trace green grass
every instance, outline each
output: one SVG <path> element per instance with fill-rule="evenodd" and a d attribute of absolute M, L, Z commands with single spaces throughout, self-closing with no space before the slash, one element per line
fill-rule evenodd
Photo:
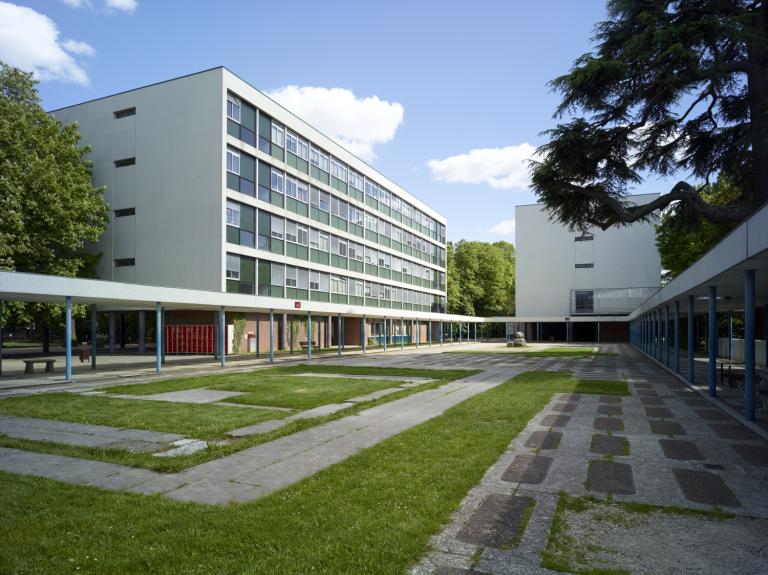
<path fill-rule="evenodd" d="M 200 439 L 213 439 L 223 437 L 226 431 L 272 419 L 284 418 L 288 413 L 262 409 L 250 409 L 204 404 L 190 404 L 153 401 L 120 399 L 95 396 L 87 396 L 63 392 L 0 399 L 0 414 L 48 419 L 78 423 L 130 428 L 183 434 Z"/>
<path fill-rule="evenodd" d="M 541 553 L 541 566 L 548 569 L 584 575 L 622 575 L 629 574 L 627 570 L 598 567 L 584 567 L 590 561 L 585 551 L 579 550 L 576 540 L 569 534 L 567 513 L 584 513 L 598 505 L 606 508 L 600 515 L 601 520 L 627 528 L 634 524 L 633 516 L 661 513 L 677 515 L 683 515 L 706 518 L 717 521 L 724 521 L 736 516 L 717 509 L 711 510 L 692 509 L 676 506 L 660 506 L 642 503 L 628 502 L 618 502 L 611 499 L 605 500 L 592 496 L 573 496 L 564 492 L 560 492 L 556 509 L 546 547 Z M 600 552 L 605 550 L 598 548 L 590 548 L 586 551 Z"/>
<path fill-rule="evenodd" d="M 329 415 L 291 421 L 271 432 L 230 440 L 225 443 L 210 444 L 206 450 L 190 455 L 171 458 L 158 458 L 146 453 L 132 453 L 122 450 L 75 446 L 58 443 L 9 438 L 0 435 L 0 446 L 108 462 L 150 469 L 160 472 L 176 472 L 263 443 L 318 425 L 356 413 L 365 409 L 421 391 L 443 385 L 447 382 L 480 373 L 476 370 L 429 370 L 419 369 L 322 366 L 307 366 L 300 365 L 287 368 L 275 368 L 282 374 L 314 371 L 321 373 L 336 373 L 343 370 L 349 373 L 383 375 L 386 371 L 390 375 L 409 375 L 413 377 L 431 377 L 433 381 L 374 400 L 357 404 Z M 96 399 L 136 403 L 148 406 L 181 406 L 186 405 L 154 401 L 101 398 L 97 396 L 73 396 L 85 399 Z M 264 419 L 282 418 L 288 415 L 280 412 L 232 407 L 198 405 L 193 407 L 213 407 L 247 413 L 267 411 Z M 137 394 L 149 388 L 155 393 L 168 390 L 158 386 L 169 382 L 174 388 L 186 380 L 181 379 L 133 386 Z M 53 411 L 52 419 L 63 419 L 53 405 L 47 412 Z M 132 421 L 128 427 L 141 428 L 142 421 Z M 73 421 L 72 417 L 82 417 L 83 413 L 78 411 L 64 420 Z M 38 416 L 23 412 L 14 415 L 27 416 Z M 234 429 L 244 425 L 235 425 L 224 430 Z M 79 422 L 94 423 L 90 421 L 73 420 Z M 236 374 L 214 376 L 229 377 Z M 0 414 L 4 402 L 0 401 Z M 256 373 L 266 373 L 267 369 Z M 101 412 L 94 417 L 102 417 Z M 170 432 L 180 432 L 172 428 Z"/>
<path fill-rule="evenodd" d="M 508 382 L 463 402 L 438 417 L 402 433 L 272 495 L 250 503 L 225 507 L 205 506 L 71 485 L 30 477 L 0 473 L 0 536 L 4 551 L 0 556 L 0 572 L 121 574 L 139 572 L 201 574 L 219 573 L 288 574 L 401 574 L 427 551 L 430 536 L 441 529 L 466 494 L 534 415 L 548 403 L 554 393 L 584 392 L 594 388 L 600 393 L 626 393 L 626 384 L 615 382 L 580 382 L 562 373 L 525 373 Z"/>
<path fill-rule="evenodd" d="M 14 349 L 37 348 L 42 347 L 42 342 L 20 341 L 4 341 L 2 344 L 3 349 Z"/>

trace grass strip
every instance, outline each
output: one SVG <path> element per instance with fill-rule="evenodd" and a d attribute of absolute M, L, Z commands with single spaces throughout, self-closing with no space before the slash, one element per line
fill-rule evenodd
<path fill-rule="evenodd" d="M 534 415 L 542 409 L 556 392 L 587 392 L 596 382 L 585 384 L 562 373 L 525 373 L 506 383 L 471 398 L 431 420 L 384 441 L 283 490 L 251 503 L 224 507 L 206 506 L 64 484 L 37 478 L 0 473 L 0 536 L 5 550 L 0 556 L 0 572 L 53 573 L 233 573 L 401 574 L 426 552 L 430 536 L 441 529 L 466 494 Z M 599 393 L 626 393 L 626 385 L 619 382 L 600 382 Z"/>

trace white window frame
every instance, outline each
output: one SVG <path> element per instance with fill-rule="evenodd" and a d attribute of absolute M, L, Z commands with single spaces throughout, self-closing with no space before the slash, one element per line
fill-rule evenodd
<path fill-rule="evenodd" d="M 238 123 L 242 122 L 241 121 L 241 102 L 240 98 L 228 92 L 227 97 L 227 117 Z"/>
<path fill-rule="evenodd" d="M 298 284 L 298 268 L 291 266 L 285 266 L 285 287 L 291 287 L 296 288 Z"/>
<path fill-rule="evenodd" d="M 240 280 L 240 255 L 227 253 L 226 270 L 226 279 Z M 231 264 L 236 261 L 237 263 L 236 270 Z"/>
<path fill-rule="evenodd" d="M 284 147 L 284 130 L 283 126 L 277 123 L 273 119 L 271 127 L 271 142 L 276 145 L 280 147 Z"/>
<path fill-rule="evenodd" d="M 284 180 L 285 176 L 284 173 L 272 168 L 271 171 L 271 190 L 282 194 L 284 190 Z"/>
<path fill-rule="evenodd" d="M 227 171 L 239 175 L 240 173 L 240 153 L 237 151 L 227 147 L 226 154 L 226 163 Z"/>
<path fill-rule="evenodd" d="M 331 175 L 342 181 L 347 182 L 347 169 L 345 165 L 337 161 L 332 157 L 330 159 Z"/>
<path fill-rule="evenodd" d="M 297 135 L 286 129 L 285 134 L 285 144 L 286 150 L 298 156 L 298 139 Z"/>
<path fill-rule="evenodd" d="M 297 232 L 298 244 L 304 246 L 308 246 L 309 228 L 306 226 L 301 224 L 297 224 Z"/>
<path fill-rule="evenodd" d="M 290 220 L 286 220 L 285 225 L 285 237 L 286 241 L 292 243 L 296 244 L 298 239 L 297 236 L 297 223 Z"/>
<path fill-rule="evenodd" d="M 271 214 L 270 228 L 271 232 L 271 237 L 275 239 L 282 240 L 284 239 L 285 227 L 285 219 Z M 276 231 L 276 227 L 280 227 L 280 232 Z"/>
<path fill-rule="evenodd" d="M 226 225 L 228 225 L 239 228 L 240 226 L 241 214 L 240 205 L 239 203 L 228 200 L 226 207 Z"/>

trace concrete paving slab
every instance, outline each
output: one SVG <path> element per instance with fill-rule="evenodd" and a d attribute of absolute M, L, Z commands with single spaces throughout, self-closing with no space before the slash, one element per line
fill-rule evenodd
<path fill-rule="evenodd" d="M 622 463 L 598 460 L 594 460 L 589 463 L 587 483 L 590 490 L 595 491 L 612 494 L 632 495 L 636 493 L 631 464 Z"/>
<path fill-rule="evenodd" d="M 623 410 L 620 405 L 598 405 L 597 412 L 599 415 L 612 416 L 623 416 Z"/>
<path fill-rule="evenodd" d="M 651 418 L 673 418 L 673 414 L 669 409 L 661 407 L 645 407 L 644 410 L 647 417 Z"/>
<path fill-rule="evenodd" d="M 660 439 L 659 444 L 666 458 L 676 460 L 703 461 L 705 458 L 695 443 L 691 441 L 674 439 Z"/>
<path fill-rule="evenodd" d="M 125 398 L 156 401 L 165 401 L 177 403 L 185 403 L 202 404 L 219 402 L 224 400 L 243 395 L 243 392 L 239 392 L 219 390 L 213 390 L 205 388 L 192 389 L 147 395 L 120 396 Z"/>
<path fill-rule="evenodd" d="M 552 458 L 543 456 L 523 454 L 516 456 L 514 460 L 504 472 L 501 477 L 502 481 L 529 484 L 539 484 L 544 480 L 549 470 L 552 463 Z"/>
<path fill-rule="evenodd" d="M 542 426 L 550 427 L 554 427 L 561 428 L 567 426 L 569 421 L 571 420 L 571 417 L 566 415 L 560 415 L 550 414 L 552 415 L 547 415 L 542 418 L 541 423 Z"/>
<path fill-rule="evenodd" d="M 735 451 L 750 465 L 762 467 L 768 467 L 768 448 L 762 446 L 746 444 L 734 444 L 730 447 Z"/>
<path fill-rule="evenodd" d="M 573 402 L 563 402 L 555 404 L 552 408 L 552 411 L 557 412 L 574 412 L 577 406 L 577 403 Z"/>
<path fill-rule="evenodd" d="M 622 404 L 622 396 L 599 396 L 599 403 L 604 404 Z"/>
<path fill-rule="evenodd" d="M 729 415 L 718 409 L 694 409 L 694 411 L 698 416 L 707 421 L 732 421 L 732 419 Z"/>
<path fill-rule="evenodd" d="M 560 443 L 562 436 L 562 432 L 542 431 L 534 431 L 525 442 L 525 447 L 535 449 L 550 450 L 557 449 Z"/>
<path fill-rule="evenodd" d="M 717 435 L 724 439 L 743 440 L 756 440 L 757 436 L 743 426 L 737 424 L 723 423 L 724 424 L 717 423 L 713 423 L 708 425 Z"/>
<path fill-rule="evenodd" d="M 594 434 L 592 437 L 592 442 L 590 446 L 590 451 L 594 453 L 606 455 L 622 456 L 629 452 L 629 444 L 626 438 L 621 436 L 600 434 Z"/>
<path fill-rule="evenodd" d="M 501 494 L 493 494 L 486 497 L 480 506 L 457 536 L 459 540 L 471 544 L 497 548 L 512 547 L 520 537 L 520 531 L 524 526 L 536 501 L 530 497 Z"/>
<path fill-rule="evenodd" d="M 649 420 L 651 431 L 656 434 L 663 435 L 672 436 L 687 435 L 686 431 L 679 422 L 668 420 L 659 420 L 653 419 Z"/>
<path fill-rule="evenodd" d="M 611 432 L 624 430 L 624 425 L 622 420 L 617 418 L 607 417 L 595 417 L 593 421 L 593 428 L 598 431 L 611 431 Z"/>
<path fill-rule="evenodd" d="M 645 406 L 661 406 L 665 405 L 664 400 L 660 397 L 641 397 L 641 403 Z"/>
<path fill-rule="evenodd" d="M 720 476 L 712 472 L 689 469 L 673 469 L 674 476 L 687 500 L 714 506 L 737 507 L 741 505 L 731 490 Z"/>

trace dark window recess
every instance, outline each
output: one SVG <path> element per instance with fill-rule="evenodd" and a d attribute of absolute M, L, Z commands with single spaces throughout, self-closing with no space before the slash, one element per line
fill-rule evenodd
<path fill-rule="evenodd" d="M 118 119 L 136 115 L 136 110 L 135 106 L 130 108 L 123 109 L 114 112 L 114 119 Z"/>
<path fill-rule="evenodd" d="M 583 233 L 583 234 L 579 236 L 575 236 L 574 240 L 577 242 L 584 241 L 593 241 L 595 237 L 591 234 Z"/>
<path fill-rule="evenodd" d="M 130 157 L 132 158 L 127 158 L 119 160 L 115 160 L 114 163 L 115 167 L 119 168 L 120 167 L 130 166 L 135 165 L 136 161 L 136 157 Z"/>
<path fill-rule="evenodd" d="M 580 264 L 575 264 L 575 268 L 594 268 L 594 264 L 592 263 L 584 263 Z"/>
<path fill-rule="evenodd" d="M 131 207 L 133 208 L 126 208 L 122 209 L 114 210 L 115 217 L 121 217 L 135 215 L 135 208 Z"/>
<path fill-rule="evenodd" d="M 121 259 L 115 259 L 114 262 L 115 267 L 124 267 L 135 266 L 135 258 L 123 258 Z"/>

